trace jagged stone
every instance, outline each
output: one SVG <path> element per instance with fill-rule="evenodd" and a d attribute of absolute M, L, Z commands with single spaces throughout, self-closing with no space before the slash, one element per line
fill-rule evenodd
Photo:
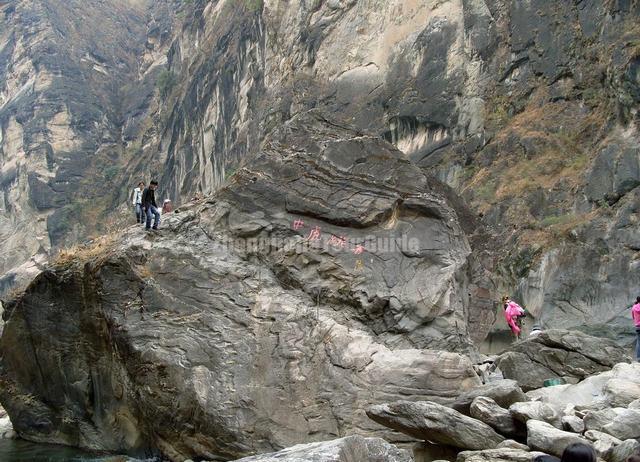
<path fill-rule="evenodd" d="M 524 451 L 530 451 L 530 448 L 524 444 L 518 442 L 514 440 L 505 440 L 497 446 L 497 449 L 516 449 Z"/>
<path fill-rule="evenodd" d="M 609 434 L 621 440 L 634 439 L 640 439 L 640 410 L 620 408 L 611 408 L 598 411 L 591 411 L 587 412 L 584 420 L 586 430 L 595 430 Z"/>
<path fill-rule="evenodd" d="M 400 401 L 394 403 L 372 406 L 367 409 L 367 415 L 377 422 L 413 437 L 464 449 L 479 449 L 494 448 L 505 439 L 494 431 L 491 427 L 477 420 L 466 416 L 450 408 L 430 402 L 414 402 Z"/>
<path fill-rule="evenodd" d="M 640 454 L 640 442 L 635 439 L 630 439 L 624 441 L 620 444 L 614 447 L 610 454 L 608 462 L 627 462 L 627 458 L 632 455 Z"/>
<path fill-rule="evenodd" d="M 508 410 L 501 407 L 492 399 L 487 397 L 477 397 L 472 403 L 470 409 L 470 416 L 487 424 L 503 435 L 510 436 L 519 435 L 520 431 L 512 415 Z"/>
<path fill-rule="evenodd" d="M 562 416 L 562 425 L 564 430 L 579 434 L 583 433 L 585 429 L 583 419 L 574 415 Z"/>
<path fill-rule="evenodd" d="M 546 422 L 534 420 L 527 420 L 527 444 L 531 449 L 540 451 L 560 457 L 567 446 L 573 443 L 581 443 L 588 444 L 588 440 L 579 436 L 576 434 L 560 430 Z"/>
<path fill-rule="evenodd" d="M 593 442 L 593 446 L 600 458 L 609 460 L 613 450 L 617 446 L 623 442 L 619 439 L 608 434 L 594 430 L 587 430 L 584 434 L 585 438 Z"/>
<path fill-rule="evenodd" d="M 478 397 L 485 397 L 493 399 L 500 407 L 507 408 L 514 403 L 528 401 L 529 399 L 524 393 L 516 381 L 512 380 L 501 380 L 477 387 L 465 392 L 459 396 L 451 406 L 451 407 L 464 414 L 469 415 L 471 403 Z"/>
<path fill-rule="evenodd" d="M 513 418 L 523 423 L 526 423 L 530 420 L 534 420 L 546 422 L 561 430 L 562 428 L 562 422 L 560 414 L 552 407 L 544 403 L 535 401 L 529 402 L 515 403 L 508 408 Z"/>
<path fill-rule="evenodd" d="M 504 448 L 494 449 L 478 451 L 464 451 L 459 454 L 455 462 L 496 462 L 500 461 L 509 462 L 531 462 L 536 457 L 543 454 L 536 452 L 530 452 L 522 449 Z"/>
<path fill-rule="evenodd" d="M 360 436 L 351 436 L 340 439 L 326 442 L 302 444 L 274 453 L 259 455 L 240 459 L 236 462 L 412 462 L 412 458 L 409 453 L 394 446 L 379 438 L 364 438 Z"/>

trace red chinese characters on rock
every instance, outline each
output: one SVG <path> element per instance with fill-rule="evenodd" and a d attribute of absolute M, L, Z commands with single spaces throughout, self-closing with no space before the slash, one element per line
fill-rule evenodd
<path fill-rule="evenodd" d="M 317 226 L 315 228 L 311 229 L 307 238 L 308 240 L 312 240 L 316 241 L 321 239 L 321 228 Z"/>
<path fill-rule="evenodd" d="M 354 248 L 353 252 L 355 255 L 359 255 L 363 253 L 365 250 L 364 246 L 360 245 L 358 245 Z"/>
<path fill-rule="evenodd" d="M 295 220 L 292 226 L 294 230 L 300 230 L 304 225 L 304 221 L 302 220 Z"/>
<path fill-rule="evenodd" d="M 346 248 L 347 244 L 347 240 L 346 237 L 342 236 L 338 237 L 339 236 L 332 235 L 330 239 L 329 240 L 329 244 L 339 248 Z"/>

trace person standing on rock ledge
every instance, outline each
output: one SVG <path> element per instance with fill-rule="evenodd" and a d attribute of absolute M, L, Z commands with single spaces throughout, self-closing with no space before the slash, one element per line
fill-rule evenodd
<path fill-rule="evenodd" d="M 151 228 L 151 220 L 152 214 L 154 217 L 153 230 L 157 230 L 160 223 L 160 213 L 157 207 L 155 199 L 155 191 L 157 188 L 158 182 L 154 180 L 150 182 L 149 187 L 145 189 L 142 195 L 142 202 L 143 208 L 146 214 L 146 224 L 145 228 L 148 232 Z"/>
<path fill-rule="evenodd" d="M 144 225 L 145 221 L 145 214 L 143 210 L 142 203 L 142 196 L 145 184 L 142 180 L 138 185 L 133 191 L 132 196 L 133 197 L 132 202 L 136 216 L 137 223 Z"/>
<path fill-rule="evenodd" d="M 640 362 L 640 297 L 637 297 L 636 302 L 632 308 L 632 316 L 634 323 L 636 331 L 637 340 L 636 341 L 636 360 Z"/>

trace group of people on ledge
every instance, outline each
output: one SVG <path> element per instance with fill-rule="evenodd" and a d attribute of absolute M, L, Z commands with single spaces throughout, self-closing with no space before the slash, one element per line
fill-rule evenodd
<path fill-rule="evenodd" d="M 152 180 L 147 188 L 142 180 L 132 192 L 132 204 L 134 208 L 137 223 L 145 225 L 145 230 L 150 231 L 159 229 L 161 214 L 168 213 L 172 210 L 171 199 L 165 199 L 161 211 L 156 203 L 155 193 L 159 184 L 156 180 Z"/>
<path fill-rule="evenodd" d="M 505 319 L 513 334 L 518 341 L 521 338 L 523 321 L 527 314 L 525 310 L 508 296 L 504 296 L 502 300 Z M 636 335 L 636 347 L 635 352 L 637 361 L 640 361 L 640 297 L 636 297 L 636 301 L 631 308 L 631 316 L 635 327 Z M 535 335 L 540 332 L 540 326 L 534 326 L 530 335 Z"/>
<path fill-rule="evenodd" d="M 597 462 L 598 460 L 597 454 L 594 448 L 588 444 L 580 443 L 573 443 L 566 447 L 562 455 L 561 459 L 551 456 L 539 456 L 534 459 L 534 462 Z M 640 462 L 640 454 L 632 455 L 626 459 L 626 462 Z"/>

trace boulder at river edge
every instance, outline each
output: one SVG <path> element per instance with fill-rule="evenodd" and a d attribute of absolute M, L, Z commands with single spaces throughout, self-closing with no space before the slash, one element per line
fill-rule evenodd
<path fill-rule="evenodd" d="M 303 444 L 297 445 L 278 452 L 265 454 L 240 459 L 236 462 L 412 462 L 413 460 L 409 453 L 394 446 L 379 438 L 366 438 L 359 436 L 350 436 L 344 438 L 326 442 Z"/>

